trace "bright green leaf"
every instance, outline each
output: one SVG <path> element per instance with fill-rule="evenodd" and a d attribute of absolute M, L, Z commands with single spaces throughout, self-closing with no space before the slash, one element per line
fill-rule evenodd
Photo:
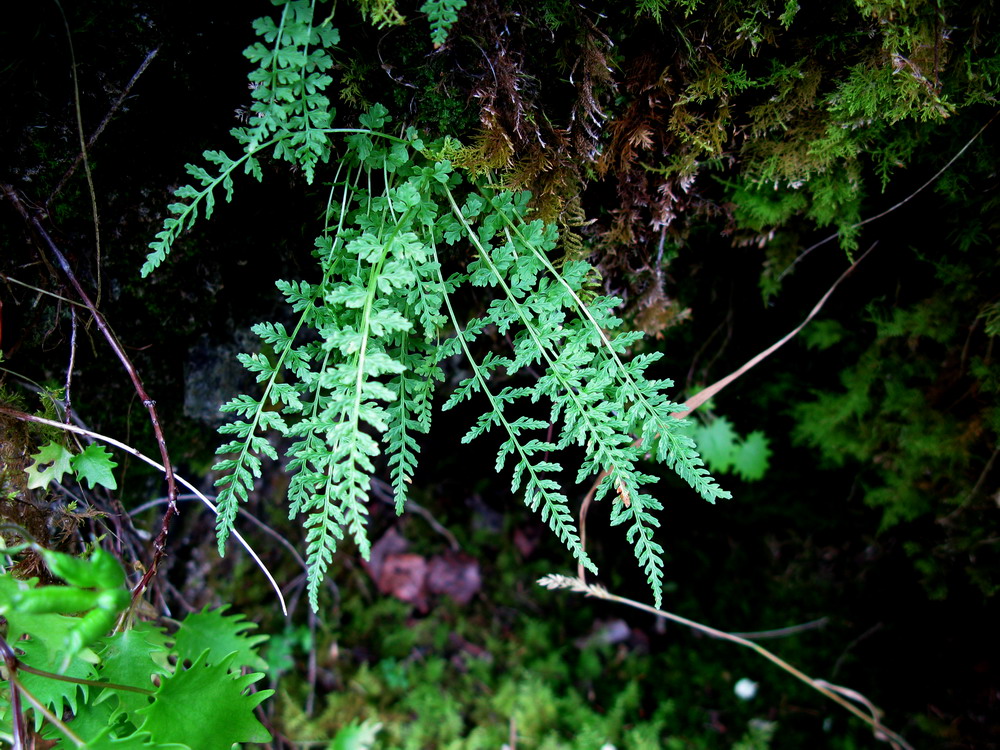
<path fill-rule="evenodd" d="M 731 424 L 725 417 L 717 417 L 710 424 L 696 427 L 693 437 L 706 464 L 714 471 L 719 472 L 729 471 L 733 463 L 735 449 L 738 436 Z"/>
<path fill-rule="evenodd" d="M 72 454 L 63 446 L 51 440 L 41 448 L 38 452 L 30 457 L 36 462 L 25 469 L 28 476 L 27 488 L 32 489 L 44 489 L 51 481 L 59 482 L 65 474 L 71 472 L 71 462 Z"/>
<path fill-rule="evenodd" d="M 138 623 L 134 628 L 103 639 L 104 647 L 99 654 L 102 661 L 100 675 L 102 679 L 112 683 L 153 690 L 154 686 L 150 679 L 155 675 L 169 675 L 171 670 L 167 662 L 168 648 L 167 636 L 160 629 L 149 623 Z M 113 709 L 112 717 L 122 713 L 129 714 L 148 705 L 148 697 L 140 693 L 106 688 L 98 696 L 95 703 L 109 701 Z"/>
<path fill-rule="evenodd" d="M 70 463 L 79 481 L 86 481 L 92 490 L 98 484 L 110 490 L 117 490 L 117 484 L 112 471 L 118 464 L 112 459 L 112 455 L 102 445 L 92 444 L 81 453 L 71 458 Z"/>
<path fill-rule="evenodd" d="M 353 721 L 339 730 L 330 743 L 329 750 L 370 750 L 373 746 L 382 727 L 381 723 L 370 720 L 366 720 L 362 722 Z"/>
<path fill-rule="evenodd" d="M 22 659 L 24 663 L 37 669 L 61 674 L 70 677 L 92 679 L 96 676 L 93 665 L 88 662 L 95 655 L 86 648 L 82 653 L 70 653 L 69 646 L 72 633 L 80 623 L 80 618 L 59 614 L 24 614 L 8 613 L 8 638 L 23 654 Z M 85 700 L 91 688 L 85 685 L 54 680 L 38 675 L 23 672 L 18 676 L 23 685 L 44 705 L 59 716 L 67 708 L 75 712 L 81 695 Z M 43 717 L 37 712 L 35 718 L 36 729 L 42 725 Z"/>
<path fill-rule="evenodd" d="M 175 649 L 181 659 L 194 660 L 198 655 L 207 650 L 206 660 L 211 663 L 218 663 L 231 653 L 236 653 L 235 664 L 239 667 L 244 666 L 262 670 L 267 668 L 267 664 L 255 651 L 261 643 L 267 640 L 267 636 L 247 634 L 258 626 L 244 619 L 243 615 L 225 615 L 226 605 L 210 611 L 206 608 L 203 612 L 189 614 L 182 623 L 175 636 Z"/>
<path fill-rule="evenodd" d="M 260 673 L 242 675 L 230 671 L 235 665 L 235 652 L 216 664 L 206 663 L 207 649 L 186 669 L 179 665 L 176 674 L 162 680 L 151 704 L 136 711 L 137 719 L 143 719 L 139 732 L 149 732 L 153 741 L 159 743 L 183 743 L 199 750 L 230 750 L 234 743 L 271 741 L 271 735 L 254 716 L 253 709 L 272 694 L 274 690 L 263 690 L 247 695 L 247 688 L 264 676 Z"/>
<path fill-rule="evenodd" d="M 737 446 L 733 454 L 733 472 L 747 481 L 755 481 L 761 479 L 767 471 L 771 454 L 767 437 L 760 431 L 753 431 Z"/>

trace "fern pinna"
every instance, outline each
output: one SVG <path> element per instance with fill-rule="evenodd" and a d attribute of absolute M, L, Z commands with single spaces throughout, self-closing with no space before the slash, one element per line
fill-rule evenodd
<path fill-rule="evenodd" d="M 239 357 L 263 388 L 258 396 L 238 395 L 222 408 L 234 418 L 219 430 L 230 438 L 219 449 L 218 541 L 221 554 L 241 503 L 246 501 L 262 469 L 261 458 L 279 459 L 268 433 L 282 435 L 288 461 L 290 516 L 305 519 L 310 603 L 317 609 L 319 590 L 339 541 L 348 535 L 366 558 L 370 550 L 366 524 L 369 484 L 380 454 L 385 454 L 398 512 L 402 512 L 419 450 L 418 438 L 431 428 L 433 393 L 445 377 L 440 363 L 458 353 L 465 356 L 471 374 L 447 398 L 444 409 L 479 394 L 487 407 L 462 440 L 466 443 L 493 429 L 505 437 L 496 459 L 497 470 L 511 469 L 511 487 L 549 526 L 579 562 L 596 572 L 580 541 L 568 499 L 558 479 L 565 469 L 554 457 L 581 453 L 577 482 L 605 474 L 595 497 L 613 496 L 612 525 L 623 525 L 659 606 L 662 590 L 662 549 L 652 538 L 661 504 L 646 490 L 656 478 L 640 469 L 647 455 L 673 469 L 707 500 L 730 497 L 707 474 L 692 442 L 669 415 L 681 408 L 664 394 L 673 383 L 645 377 L 660 354 L 625 355 L 642 334 L 618 331 L 622 322 L 613 315 L 620 300 L 582 292 L 593 267 L 575 259 L 555 266 L 556 228 L 530 217 L 529 196 L 468 182 L 411 128 L 400 136 L 387 133 L 388 112 L 378 104 L 362 117 L 358 128 L 330 128 L 334 113 L 323 93 L 335 30 L 314 26 L 310 3 L 285 1 L 279 24 L 265 18 L 254 25 L 269 47 L 258 42 L 246 54 L 260 66 L 249 77 L 257 84 L 253 119 L 233 133 L 245 151 L 237 160 L 215 151 L 204 154 L 219 170 L 187 167 L 201 185 L 177 191 L 188 203 L 175 203 L 142 269 L 146 275 L 162 262 L 180 233 L 194 222 L 200 202 L 209 216 L 215 190 L 221 185 L 232 200 L 232 173 L 239 168 L 261 180 L 257 154 L 266 149 L 301 168 L 309 182 L 338 146 L 323 228 L 314 247 L 319 282 L 277 281 L 296 318 L 291 332 L 280 323 L 261 323 L 252 328 L 269 351 Z M 453 304 L 451 294 L 464 284 L 494 291 L 496 297 L 479 317 L 464 321 Z M 510 353 L 473 356 L 473 341 L 493 331 L 513 341 Z M 541 373 L 532 385 L 496 387 L 490 377 L 500 369 L 509 375 L 527 370 Z M 474 257 L 463 272 L 444 277 L 442 254 Z M 547 419 L 537 416 L 537 402 L 547 404 Z"/>

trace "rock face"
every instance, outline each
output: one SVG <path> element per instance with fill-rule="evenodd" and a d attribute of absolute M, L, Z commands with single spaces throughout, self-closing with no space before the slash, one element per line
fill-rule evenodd
<path fill-rule="evenodd" d="M 253 387 L 252 379 L 236 358 L 239 353 L 253 351 L 256 343 L 248 332 L 236 333 L 236 340 L 225 343 L 214 342 L 208 334 L 202 335 L 189 350 L 184 366 L 184 398 L 183 413 L 187 417 L 216 427 L 226 419 L 218 409 L 237 394 L 248 392 Z"/>

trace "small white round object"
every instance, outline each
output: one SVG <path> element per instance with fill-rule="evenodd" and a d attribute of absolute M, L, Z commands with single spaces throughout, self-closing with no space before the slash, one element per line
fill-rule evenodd
<path fill-rule="evenodd" d="M 742 678 L 734 685 L 734 691 L 737 697 L 743 700 L 751 700 L 756 696 L 759 684 L 747 678 Z"/>

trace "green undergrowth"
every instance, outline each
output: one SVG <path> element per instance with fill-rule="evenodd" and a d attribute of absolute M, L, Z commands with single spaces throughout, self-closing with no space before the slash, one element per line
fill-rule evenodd
<path fill-rule="evenodd" d="M 988 235 L 997 227 L 997 181 L 989 173 L 993 150 L 985 147 L 964 174 L 951 176 L 938 186 L 936 199 L 945 205 L 940 242 L 921 242 L 908 266 L 907 286 L 892 290 L 873 300 L 859 316 L 864 337 L 851 337 L 846 327 L 833 320 L 805 335 L 819 362 L 837 361 L 839 386 L 812 389 L 811 396 L 789 409 L 795 420 L 793 439 L 816 450 L 823 467 L 847 467 L 857 472 L 857 486 L 864 501 L 881 516 L 881 532 L 900 535 L 927 592 L 936 599 L 947 599 L 950 589 L 970 583 L 987 598 L 998 594 L 997 575 L 1000 565 L 995 549 L 996 505 L 989 484 L 1000 443 L 1000 410 L 995 399 L 1000 388 L 1000 369 L 995 352 L 1000 330 L 994 320 L 999 279 L 995 240 Z M 969 210 L 966 186 L 970 177 L 986 188 L 982 209 Z"/>
<path fill-rule="evenodd" d="M 364 615 L 337 633 L 339 662 L 333 667 L 342 688 L 328 694 L 314 718 L 301 713 L 301 695 L 283 694 L 277 701 L 288 734 L 302 740 L 320 738 L 360 717 L 383 723 L 378 748 L 496 748 L 513 740 L 522 748 L 600 748 L 609 743 L 619 748 L 642 748 L 729 747 L 740 737 L 755 733 L 750 724 L 763 719 L 733 695 L 733 677 L 714 666 L 708 653 L 699 653 L 679 644 L 655 657 L 626 645 L 575 645 L 566 636 L 581 619 L 568 626 L 551 619 L 521 614 L 507 624 L 483 622 L 484 613 L 463 613 L 445 606 L 430 619 L 413 621 L 408 606 L 390 599 L 366 608 Z M 703 727 L 709 713 L 699 703 L 710 695 L 709 702 L 735 714 L 725 737 Z M 394 634 L 372 648 L 372 635 L 387 632 Z M 361 662 L 352 656 L 356 648 L 366 649 L 370 659 Z M 351 607 L 344 616 L 360 615 L 359 607 Z"/>
<path fill-rule="evenodd" d="M 306 630 L 298 627 L 273 636 L 264 655 L 274 665 L 282 661 L 274 707 L 279 732 L 300 742 L 319 741 L 357 720 L 382 724 L 373 747 L 410 749 L 509 747 L 589 750 L 599 748 L 767 748 L 800 747 L 822 735 L 822 719 L 828 718 L 840 743 L 866 735 L 783 673 L 731 644 L 698 636 L 673 624 L 660 632 L 653 618 L 586 599 L 574 599 L 527 585 L 557 565 L 544 557 L 523 558 L 510 543 L 480 532 L 473 538 L 459 534 L 465 550 L 479 561 L 485 586 L 467 607 L 442 598 L 424 615 L 407 604 L 374 592 L 364 577 L 348 577 L 337 610 L 328 613 L 316 642 L 321 689 L 313 716 L 305 715 L 307 686 L 293 676 L 304 673 Z M 788 622 L 814 616 L 820 586 L 800 579 L 792 585 L 798 592 L 762 597 L 757 606 L 731 601 L 703 608 L 698 597 L 669 586 L 672 609 L 737 622 Z M 789 659 L 829 665 L 837 655 L 823 656 L 823 648 L 839 649 L 841 637 L 814 632 L 782 641 L 776 649 Z M 744 677 L 759 684 L 759 696 L 746 702 L 735 695 L 735 684 Z M 779 594 L 768 567 L 752 566 L 758 570 L 755 588 Z M 785 701 L 811 706 L 818 714 L 808 720 L 779 708 Z M 417 532 L 412 549 L 440 547 L 440 540 Z M 741 555 L 723 566 L 731 574 L 754 558 Z M 509 524 L 502 536 L 514 533 Z"/>

